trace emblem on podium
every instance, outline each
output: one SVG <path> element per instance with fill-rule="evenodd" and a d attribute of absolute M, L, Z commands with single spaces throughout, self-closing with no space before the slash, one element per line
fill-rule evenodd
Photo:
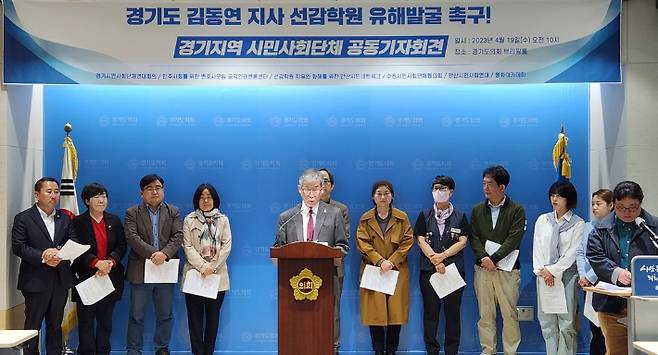
<path fill-rule="evenodd" d="M 299 274 L 290 278 L 290 285 L 294 291 L 294 298 L 299 301 L 304 300 L 309 300 L 313 301 L 317 300 L 319 292 L 318 290 L 322 285 L 322 279 L 314 274 L 308 269 L 304 268 Z"/>

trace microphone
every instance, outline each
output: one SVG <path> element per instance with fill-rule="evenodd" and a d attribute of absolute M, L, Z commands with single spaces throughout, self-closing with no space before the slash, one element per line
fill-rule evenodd
<path fill-rule="evenodd" d="M 283 222 L 279 227 L 277 232 L 277 236 L 282 232 L 285 226 L 298 215 L 302 214 L 301 213 L 301 209 L 296 213 L 295 213 Z M 277 245 L 281 245 L 281 238 L 279 238 L 277 237 Z"/>
<path fill-rule="evenodd" d="M 650 239 L 654 246 L 658 249 L 658 242 L 657 244 L 658 237 L 649 227 L 646 223 L 646 222 L 642 217 L 638 217 L 635 219 L 635 223 L 641 228 L 642 228 L 647 231 L 650 235 Z"/>

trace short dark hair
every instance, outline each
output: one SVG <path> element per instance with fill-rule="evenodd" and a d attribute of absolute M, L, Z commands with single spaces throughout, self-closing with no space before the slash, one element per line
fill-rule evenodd
<path fill-rule="evenodd" d="M 379 187 L 383 186 L 389 189 L 391 193 L 392 197 L 394 197 L 394 190 L 393 186 L 391 182 L 386 180 L 380 180 L 373 183 L 371 192 L 371 196 L 374 196 L 376 191 Z M 390 203 L 389 206 L 391 206 L 393 202 L 393 198 Z M 376 204 L 373 197 L 373 202 L 376 206 Z"/>
<path fill-rule="evenodd" d="M 642 189 L 638 183 L 631 181 L 623 181 L 618 183 L 614 189 L 613 193 L 614 197 L 614 201 L 618 201 L 628 197 L 637 200 L 642 203 L 644 195 Z"/>
<path fill-rule="evenodd" d="M 220 198 L 217 191 L 211 184 L 207 183 L 201 183 L 197 188 L 193 196 L 193 205 L 195 210 L 199 209 L 199 201 L 202 194 L 204 190 L 208 190 L 213 200 L 213 208 L 218 209 L 220 205 Z"/>
<path fill-rule="evenodd" d="M 89 206 L 87 201 L 93 197 L 100 195 L 104 193 L 107 196 L 109 196 L 107 188 L 100 183 L 92 182 L 92 183 L 85 185 L 82 191 L 81 195 L 84 205 L 88 208 Z"/>
<path fill-rule="evenodd" d="M 435 185 L 439 184 L 447 187 L 452 190 L 456 189 L 455 188 L 455 183 L 454 179 L 449 176 L 441 175 L 437 175 L 434 179 L 432 183 L 432 188 L 434 188 L 434 184 Z"/>
<path fill-rule="evenodd" d="M 140 183 L 139 181 L 140 190 L 144 190 L 145 187 L 155 181 L 159 181 L 162 185 L 164 188 L 164 181 L 162 177 L 156 174 L 148 174 L 141 178 Z"/>
<path fill-rule="evenodd" d="M 332 173 L 326 168 L 321 168 L 317 170 L 319 171 L 323 171 L 327 173 L 329 178 L 329 181 L 333 187 L 334 183 L 334 178 Z"/>
<path fill-rule="evenodd" d="M 556 194 L 561 197 L 565 198 L 567 201 L 567 210 L 574 210 L 577 206 L 577 192 L 573 184 L 567 180 L 560 180 L 553 183 L 550 187 L 548 191 L 548 198 L 550 203 L 551 195 Z"/>
<path fill-rule="evenodd" d="M 490 166 L 484 169 L 482 176 L 482 178 L 486 177 L 490 177 L 495 181 L 497 185 L 505 185 L 506 189 L 509 186 L 510 176 L 507 170 L 503 166 L 499 165 L 493 165 L 495 166 Z"/>
<path fill-rule="evenodd" d="M 36 181 L 36 182 L 34 186 L 35 192 L 39 192 L 42 186 L 45 182 L 55 182 L 58 186 L 59 188 L 59 181 L 52 177 L 43 177 Z"/>
<path fill-rule="evenodd" d="M 592 193 L 592 198 L 596 196 L 597 196 L 603 200 L 608 204 L 611 204 L 613 201 L 613 194 L 611 190 L 604 188 L 602 188 Z"/>

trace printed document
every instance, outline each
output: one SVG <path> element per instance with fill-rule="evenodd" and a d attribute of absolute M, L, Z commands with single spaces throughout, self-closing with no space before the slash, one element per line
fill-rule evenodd
<path fill-rule="evenodd" d="M 56 255 L 63 260 L 68 260 L 72 261 L 85 252 L 90 248 L 90 246 L 81 244 L 69 239 L 62 248 L 58 251 Z"/>
<path fill-rule="evenodd" d="M 196 295 L 212 299 L 216 299 L 217 298 L 220 279 L 220 275 L 216 274 L 212 274 L 205 277 L 197 270 L 191 269 L 186 274 L 183 286 L 182 292 Z"/>
<path fill-rule="evenodd" d="M 381 268 L 373 265 L 366 265 L 361 280 L 360 287 L 363 288 L 391 295 L 393 295 L 396 287 L 399 271 L 395 270 L 392 270 L 382 273 Z"/>
<path fill-rule="evenodd" d="M 506 271 L 512 271 L 517 258 L 519 254 L 519 250 L 517 249 L 512 251 L 504 258 L 498 261 L 497 265 L 496 263 L 497 268 Z M 489 240 L 487 240 L 485 244 L 485 251 L 490 255 L 494 254 L 502 245 Z"/>
<path fill-rule="evenodd" d="M 108 275 L 102 276 L 97 276 L 95 275 L 91 277 L 75 286 L 76 289 L 84 305 L 93 305 L 114 291 L 115 289 Z"/>
<path fill-rule="evenodd" d="M 156 266 L 150 259 L 146 259 L 145 264 L 144 283 L 177 283 L 178 279 L 178 275 L 179 259 L 171 259 L 168 261 L 166 261 L 162 264 Z"/>
<path fill-rule="evenodd" d="M 429 281 L 439 298 L 443 298 L 448 295 L 462 287 L 466 285 L 457 268 L 455 264 L 452 263 L 445 268 L 445 274 L 435 273 L 430 277 Z"/>

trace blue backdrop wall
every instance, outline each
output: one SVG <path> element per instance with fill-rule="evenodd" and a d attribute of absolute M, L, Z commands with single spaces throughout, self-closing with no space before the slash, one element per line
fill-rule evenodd
<path fill-rule="evenodd" d="M 180 208 L 183 216 L 192 210 L 191 196 L 198 183 L 209 182 L 217 186 L 222 200 L 221 209 L 230 217 L 234 245 L 228 262 L 232 287 L 223 304 L 217 351 L 277 351 L 276 271 L 268 258 L 278 213 L 300 202 L 296 187 L 298 174 L 305 168 L 328 167 L 337 179 L 333 197 L 349 205 L 353 235 L 360 215 L 371 207 L 370 185 L 377 179 L 391 179 L 396 189 L 394 204 L 407 212 L 413 224 L 420 210 L 431 205 L 430 183 L 436 174 L 448 174 L 456 179 L 455 206 L 470 213 L 472 206 L 482 200 L 481 173 L 488 164 L 506 165 L 512 176 L 508 194 L 525 206 L 529 224 L 521 249 L 522 275 L 519 305 L 536 306 L 535 280 L 532 271 L 532 237 L 534 222 L 539 214 L 550 210 L 546 191 L 556 177 L 550 154 L 562 123 L 569 134 L 569 151 L 574 163 L 572 179 L 582 199 L 576 212 L 588 219 L 588 85 L 553 85 L 517 86 L 383 87 L 237 87 L 225 88 L 49 86 L 45 88 L 45 174 L 60 177 L 64 123 L 71 122 L 79 159 L 78 193 L 85 184 L 98 180 L 109 188 L 110 211 L 122 217 L 127 207 L 140 202 L 138 180 L 145 174 L 155 172 L 165 177 L 166 200 Z M 359 254 L 351 237 L 341 312 L 343 350 L 370 350 L 369 330 L 359 322 L 358 285 Z M 412 270 L 412 299 L 410 323 L 402 328 L 401 349 L 423 351 L 420 292 L 417 286 L 419 251 L 415 246 L 408 257 Z M 479 353 L 476 323 L 478 316 L 472 281 L 472 267 L 468 266 L 462 309 L 462 352 Z M 181 292 L 176 293 L 173 350 L 189 351 L 186 312 Z M 129 298 L 128 292 L 115 310 L 112 342 L 114 350 L 124 350 Z M 542 351 L 544 344 L 537 321 L 522 322 L 521 352 Z M 152 349 L 153 321 L 149 319 L 145 334 L 145 348 Z M 581 352 L 587 348 L 585 325 L 579 337 Z M 472 265 L 472 253 L 467 246 L 467 265 Z M 74 332 L 70 340 L 75 346 L 77 337 Z"/>

